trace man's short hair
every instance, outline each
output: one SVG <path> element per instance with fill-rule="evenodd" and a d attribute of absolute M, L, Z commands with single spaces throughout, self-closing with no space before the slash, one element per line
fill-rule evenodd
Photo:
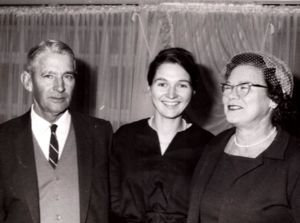
<path fill-rule="evenodd" d="M 60 54 L 69 55 L 73 62 L 74 72 L 76 69 L 76 61 L 74 53 L 72 49 L 65 43 L 61 41 L 55 40 L 44 40 L 37 45 L 31 48 L 28 53 L 27 56 L 27 69 L 26 67 L 27 72 L 32 73 L 34 72 L 33 68 L 33 64 L 37 57 L 42 53 L 46 52 L 50 52 Z"/>

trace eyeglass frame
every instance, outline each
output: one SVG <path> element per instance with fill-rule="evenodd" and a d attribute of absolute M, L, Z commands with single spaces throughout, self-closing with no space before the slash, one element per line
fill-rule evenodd
<path fill-rule="evenodd" d="M 245 86 L 248 86 L 248 90 L 247 93 L 243 94 L 240 94 L 241 90 L 236 90 L 236 94 L 240 97 L 244 97 L 248 95 L 251 90 L 251 87 L 268 88 L 267 86 L 258 84 L 254 84 L 250 82 L 246 82 L 242 83 L 236 85 L 232 85 L 227 83 L 223 83 L 219 84 L 221 85 L 221 90 L 223 95 L 226 96 L 227 96 L 232 93 L 234 89 L 239 89 L 235 87 Z M 229 86 L 230 88 L 230 92 L 229 92 L 225 94 L 224 93 L 225 90 L 224 89 L 225 86 Z M 229 90 L 228 88 L 227 90 Z"/>

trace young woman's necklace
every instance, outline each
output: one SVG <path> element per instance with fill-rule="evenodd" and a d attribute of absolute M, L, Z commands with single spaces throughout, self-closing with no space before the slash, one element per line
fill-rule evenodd
<path fill-rule="evenodd" d="M 271 131 L 269 135 L 268 135 L 264 138 L 257 142 L 253 144 L 246 145 L 242 145 L 237 142 L 236 135 L 233 136 L 233 138 L 235 145 L 241 148 L 253 147 L 261 144 L 268 140 L 276 131 L 276 127 L 274 127 L 272 131 Z"/>

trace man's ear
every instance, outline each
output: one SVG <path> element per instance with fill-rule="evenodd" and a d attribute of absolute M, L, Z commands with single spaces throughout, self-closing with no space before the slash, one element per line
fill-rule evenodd
<path fill-rule="evenodd" d="M 31 74 L 26 71 L 23 71 L 21 74 L 21 80 L 22 84 L 27 91 L 32 92 L 32 81 Z"/>

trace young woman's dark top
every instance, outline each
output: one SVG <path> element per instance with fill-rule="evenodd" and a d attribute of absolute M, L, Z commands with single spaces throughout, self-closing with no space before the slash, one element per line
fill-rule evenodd
<path fill-rule="evenodd" d="M 116 222 L 149 222 L 153 223 L 164 222 L 170 222 L 182 223 L 186 221 L 189 199 L 189 190 L 191 177 L 195 166 L 202 152 L 204 145 L 212 138 L 212 134 L 194 124 L 184 131 L 178 132 L 170 144 L 164 155 L 161 155 L 160 147 L 157 132 L 149 126 L 147 119 L 144 119 L 121 127 L 116 133 L 114 139 L 114 146 L 111 159 L 111 195 L 112 207 L 116 218 L 111 221 Z"/>

